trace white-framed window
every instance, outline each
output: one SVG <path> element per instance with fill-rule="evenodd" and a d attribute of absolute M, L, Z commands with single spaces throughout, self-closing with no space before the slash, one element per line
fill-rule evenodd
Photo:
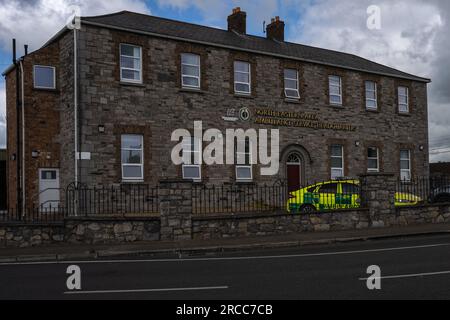
<path fill-rule="evenodd" d="M 185 53 L 181 53 L 181 75 L 182 87 L 189 88 L 200 88 L 201 74 L 200 60 L 200 56 L 195 54 Z"/>
<path fill-rule="evenodd" d="M 409 113 L 409 88 L 400 86 L 399 88 L 398 86 L 398 104 L 399 112 L 402 113 Z"/>
<path fill-rule="evenodd" d="M 236 180 L 239 182 L 253 181 L 252 158 L 252 147 L 251 142 L 248 138 L 244 141 L 237 141 L 235 148 L 235 160 Z M 241 144 L 244 144 L 244 148 L 237 147 Z"/>
<path fill-rule="evenodd" d="M 285 94 L 286 98 L 295 99 L 300 99 L 299 86 L 298 71 L 294 69 L 285 69 L 284 72 Z"/>
<path fill-rule="evenodd" d="M 378 109 L 377 96 L 377 83 L 373 81 L 367 81 L 366 80 L 365 85 L 366 109 L 369 110 L 376 110 Z"/>
<path fill-rule="evenodd" d="M 143 171 L 143 166 L 144 161 L 143 156 L 143 135 L 126 134 L 121 136 L 121 152 L 122 174 L 122 179 L 126 181 L 140 181 L 144 180 Z"/>
<path fill-rule="evenodd" d="M 411 179 L 411 151 L 409 150 L 403 149 L 405 150 L 400 150 L 400 177 L 402 181 L 410 181 Z"/>
<path fill-rule="evenodd" d="M 251 67 L 250 63 L 241 61 L 235 61 L 234 64 L 234 87 L 235 93 L 248 95 L 251 94 Z"/>
<path fill-rule="evenodd" d="M 376 147 L 369 147 L 368 150 L 368 172 L 379 172 L 379 149 Z"/>
<path fill-rule="evenodd" d="M 120 80 L 124 82 L 138 83 L 142 83 L 142 48 L 138 46 L 127 44 L 120 44 Z"/>
<path fill-rule="evenodd" d="M 34 79 L 34 88 L 41 89 L 56 89 L 56 68 L 51 66 L 34 65 L 33 71 Z"/>
<path fill-rule="evenodd" d="M 341 145 L 332 145 L 331 148 L 331 179 L 335 179 L 339 178 L 344 177 L 344 153 L 343 146 Z"/>
<path fill-rule="evenodd" d="M 342 105 L 342 78 L 339 76 L 335 76 L 331 75 L 330 77 L 329 75 L 329 100 L 330 104 L 335 105 Z"/>
<path fill-rule="evenodd" d="M 183 159 L 187 159 L 185 163 L 183 163 L 182 168 L 182 175 L 183 179 L 187 179 L 197 181 L 201 181 L 201 159 L 202 155 L 201 148 L 201 140 L 194 137 L 183 137 Z"/>

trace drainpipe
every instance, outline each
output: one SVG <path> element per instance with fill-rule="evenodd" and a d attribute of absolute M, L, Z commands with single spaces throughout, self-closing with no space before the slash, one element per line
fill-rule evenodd
<path fill-rule="evenodd" d="M 19 101 L 20 97 L 19 80 L 20 72 L 16 54 L 16 39 L 13 39 L 13 64 L 15 65 L 16 73 L 16 84 L 15 82 L 16 90 L 16 202 L 17 216 L 20 217 L 22 216 L 21 207 L 22 209 L 21 200 L 21 179 L 20 174 L 21 176 L 20 164 L 21 160 L 20 149 L 20 117 L 19 119 L 20 103 Z"/>
<path fill-rule="evenodd" d="M 77 30 L 78 29 L 74 28 L 74 83 L 74 156 L 75 160 L 74 165 L 75 165 L 74 169 L 74 173 L 75 193 L 75 204 L 74 213 L 76 217 L 78 214 L 78 194 L 77 190 L 78 186 L 78 87 L 77 80 L 78 76 L 77 63 Z"/>
<path fill-rule="evenodd" d="M 22 118 L 22 216 L 25 216 L 26 208 L 26 182 L 25 161 L 25 153 L 26 155 L 25 148 L 25 109 L 24 104 L 25 106 L 24 82 L 24 78 L 23 59 L 18 63 L 20 64 L 21 80 L 21 96 Z"/>

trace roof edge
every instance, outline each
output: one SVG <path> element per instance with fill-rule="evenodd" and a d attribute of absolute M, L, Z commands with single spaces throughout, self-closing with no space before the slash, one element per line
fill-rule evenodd
<path fill-rule="evenodd" d="M 304 59 L 292 56 L 279 54 L 256 50 L 246 49 L 234 46 L 220 44 L 206 41 L 196 40 L 181 37 L 165 35 L 163 34 L 116 26 L 96 22 L 88 21 L 81 19 L 82 24 L 112 29 L 116 30 L 145 35 L 168 39 L 188 42 L 216 47 L 236 50 L 246 52 L 276 57 L 311 63 L 327 66 L 336 67 L 344 69 L 389 77 L 408 80 L 425 83 L 431 83 L 431 79 L 412 75 L 410 77 L 397 75 L 381 72 L 376 72 L 359 68 L 354 68 L 342 65 L 322 62 L 310 59 Z M 396 70 L 402 72 L 404 71 Z"/>

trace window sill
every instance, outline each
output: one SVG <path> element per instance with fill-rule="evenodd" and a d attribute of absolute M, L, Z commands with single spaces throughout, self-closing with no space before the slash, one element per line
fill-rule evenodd
<path fill-rule="evenodd" d="M 58 93 L 61 92 L 57 89 L 45 88 L 39 88 L 33 87 L 33 91 L 37 91 L 51 93 Z"/>
<path fill-rule="evenodd" d="M 380 113 L 379 109 L 369 109 L 365 108 L 365 111 L 371 113 Z"/>
<path fill-rule="evenodd" d="M 286 98 L 283 100 L 287 103 L 296 104 L 300 104 L 301 102 L 300 103 L 300 98 Z"/>
<path fill-rule="evenodd" d="M 344 105 L 333 104 L 329 104 L 329 107 L 331 107 L 335 109 L 344 109 Z"/>
<path fill-rule="evenodd" d="M 238 98 L 253 99 L 255 98 L 250 94 L 246 94 L 234 93 L 234 97 Z"/>
<path fill-rule="evenodd" d="M 407 112 L 409 113 L 403 112 L 397 112 L 399 116 L 407 117 L 411 117 L 411 113 Z"/>
<path fill-rule="evenodd" d="M 182 87 L 184 88 L 181 88 L 177 91 L 184 93 L 190 93 L 205 94 L 206 92 L 204 90 L 192 88 L 188 88 Z"/>
<path fill-rule="evenodd" d="M 255 182 L 252 180 L 236 180 L 236 183 L 242 185 L 255 185 Z"/>
<path fill-rule="evenodd" d="M 120 85 L 125 86 L 140 87 L 144 87 L 146 86 L 142 83 L 136 83 L 123 81 L 119 81 Z"/>
<path fill-rule="evenodd" d="M 130 185 L 133 184 L 144 184 L 145 181 L 143 180 L 122 180 L 121 183 L 122 184 Z"/>

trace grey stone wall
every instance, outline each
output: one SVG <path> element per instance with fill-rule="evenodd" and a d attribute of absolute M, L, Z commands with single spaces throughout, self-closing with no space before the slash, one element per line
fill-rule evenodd
<path fill-rule="evenodd" d="M 24 247 L 66 243 L 77 244 L 116 244 L 133 242 L 138 241 L 155 241 L 159 240 L 160 224 L 159 218 L 133 219 L 105 219 L 99 218 L 95 219 L 82 218 L 67 220 L 63 223 L 58 225 L 36 225 L 0 224 L 0 247 Z"/>
<path fill-rule="evenodd" d="M 161 240 L 190 240 L 192 236 L 192 183 L 187 181 L 161 181 L 159 189 L 161 226 Z"/>
<path fill-rule="evenodd" d="M 395 213 L 395 199 L 397 178 L 394 173 L 372 173 L 360 176 L 362 207 L 368 208 L 371 219 L 375 219 L 379 215 L 387 215 Z"/>
<path fill-rule="evenodd" d="M 369 223 L 368 210 L 362 209 L 360 210 L 351 210 L 329 213 L 305 215 L 295 215 L 283 213 L 260 215 L 262 214 L 246 215 L 207 217 L 202 218 L 198 217 L 193 217 L 193 239 L 216 239 L 251 236 L 264 236 L 306 232 L 318 232 L 359 229 L 365 229 L 369 227 Z"/>
<path fill-rule="evenodd" d="M 303 215 L 276 214 L 272 215 L 244 215 L 208 217 L 203 218 L 197 217 L 193 217 L 193 238 L 206 240 L 211 239 L 221 239 L 238 237 L 280 235 L 293 233 L 367 229 L 372 228 L 395 227 L 404 227 L 423 224 L 446 224 L 450 223 L 450 205 L 423 206 L 397 209 L 394 214 L 383 214 L 377 215 L 375 221 L 371 218 L 368 209 L 348 210 L 319 214 Z"/>

